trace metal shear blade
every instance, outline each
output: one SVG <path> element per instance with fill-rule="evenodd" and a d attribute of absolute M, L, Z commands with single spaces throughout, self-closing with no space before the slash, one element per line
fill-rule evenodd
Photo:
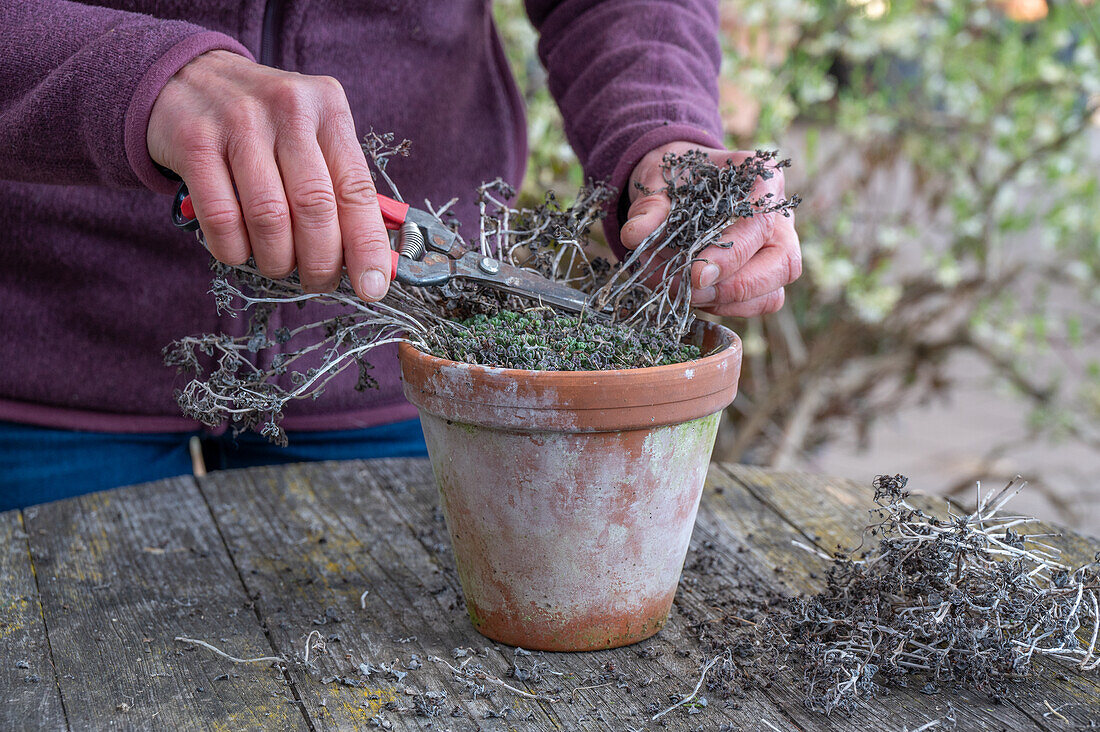
<path fill-rule="evenodd" d="M 441 285 L 454 280 L 473 282 L 528 299 L 541 304 L 553 306 L 572 312 L 579 313 L 589 308 L 586 294 L 580 291 L 532 272 L 471 251 L 457 258 L 441 257 L 429 255 L 421 261 L 400 257 L 397 263 L 396 279 L 400 282 L 414 286 L 428 286 Z"/>

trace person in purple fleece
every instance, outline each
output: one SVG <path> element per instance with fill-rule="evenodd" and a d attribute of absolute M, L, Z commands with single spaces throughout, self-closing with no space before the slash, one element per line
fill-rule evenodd
<path fill-rule="evenodd" d="M 173 170 L 187 183 L 212 254 L 231 265 L 253 257 L 261 271 L 276 278 L 297 269 L 305 288 L 331 290 L 344 268 L 361 298 L 376 301 L 388 289 L 387 245 L 373 183 L 357 141 L 370 128 L 413 140 L 413 156 L 390 167 L 396 183 L 410 201 L 462 199 L 455 212 L 467 228 L 476 226 L 475 186 L 499 176 L 518 186 L 526 160 L 525 116 L 485 0 L 0 0 L 0 322 L 0 510 L 105 488 L 191 472 L 188 439 L 201 434 L 213 468 L 314 459 L 424 454 L 414 408 L 402 398 L 394 350 L 372 354 L 379 390 L 357 393 L 352 372 L 333 381 L 320 399 L 297 402 L 284 414 L 291 447 L 276 449 L 257 436 L 209 433 L 180 415 L 172 394 L 182 379 L 162 364 L 161 348 L 183 335 L 206 332 L 242 333 L 245 323 L 216 312 L 208 295 L 208 255 L 190 236 L 172 228 L 168 216 Z M 716 0 L 527 0 L 527 10 L 540 35 L 539 51 L 570 140 L 587 174 L 625 192 L 604 223 L 615 252 L 635 246 L 665 217 L 668 203 L 661 193 L 639 196 L 633 181 L 658 189 L 663 153 L 703 147 L 718 163 L 741 155 L 723 149 L 717 87 L 720 56 Z M 742 220 L 727 231 L 732 248 L 710 252 L 692 273 L 696 306 L 718 314 L 749 317 L 780 308 L 785 287 L 800 274 L 799 244 L 792 220 L 781 216 Z M 294 326 L 315 320 L 314 305 L 277 311 L 270 327 Z M 781 176 L 766 184 L 782 195 Z"/>

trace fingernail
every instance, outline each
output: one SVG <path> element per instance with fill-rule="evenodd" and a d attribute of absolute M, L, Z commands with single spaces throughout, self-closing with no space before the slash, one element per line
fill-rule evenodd
<path fill-rule="evenodd" d="M 704 287 L 692 291 L 691 302 L 696 305 L 708 303 L 714 300 L 716 296 L 716 288 L 712 287 Z"/>
<path fill-rule="evenodd" d="M 717 282 L 720 275 L 720 269 L 716 264 L 708 263 L 701 269 L 699 280 L 700 288 L 709 288 Z"/>
<path fill-rule="evenodd" d="M 359 282 L 360 287 L 360 291 L 366 299 L 374 301 L 382 299 L 385 295 L 388 288 L 387 278 L 380 270 L 368 270 L 361 274 Z"/>

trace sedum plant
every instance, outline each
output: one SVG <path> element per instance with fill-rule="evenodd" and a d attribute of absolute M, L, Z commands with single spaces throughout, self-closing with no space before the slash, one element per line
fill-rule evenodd
<path fill-rule="evenodd" d="M 717 166 L 694 150 L 681 156 L 669 155 L 664 162 L 666 178 L 675 190 L 668 219 L 627 261 L 613 265 L 587 253 L 588 236 L 614 192 L 599 184 L 582 188 L 571 205 L 560 205 L 551 191 L 539 206 L 515 209 L 510 203 L 515 193 L 499 179 L 477 189 L 480 218 L 476 241 L 459 243 L 511 266 L 527 269 L 588 293 L 588 308 L 576 316 L 478 284 L 457 280 L 423 289 L 394 282 L 381 302 L 359 301 L 345 276 L 333 293 L 305 293 L 295 274 L 283 280 L 268 280 L 249 263 L 237 267 L 216 263 L 211 292 L 220 311 L 249 316 L 247 333 L 237 337 L 215 333 L 186 337 L 165 348 L 165 363 L 193 376 L 176 397 L 184 414 L 213 428 L 227 421 L 238 431 L 252 429 L 283 445 L 287 437 L 279 424 L 286 403 L 317 396 L 336 375 L 351 367 L 359 369 L 358 389 L 376 386 L 370 374 L 370 352 L 386 343 L 407 342 L 428 353 L 471 364 L 537 370 L 599 370 L 659 366 L 699 358 L 699 347 L 682 342 L 693 319 L 688 306 L 689 288 L 678 288 L 677 278 L 719 232 L 735 219 L 773 212 L 788 214 L 798 201 L 751 195 L 755 179 L 773 175 L 774 155 L 762 152 L 736 165 Z M 371 133 L 363 145 L 380 178 L 394 189 L 386 169 L 391 158 L 409 154 L 409 144 Z M 291 329 L 269 327 L 273 310 L 309 301 L 331 307 L 322 319 Z M 451 203 L 437 210 L 425 204 L 441 224 Z"/>

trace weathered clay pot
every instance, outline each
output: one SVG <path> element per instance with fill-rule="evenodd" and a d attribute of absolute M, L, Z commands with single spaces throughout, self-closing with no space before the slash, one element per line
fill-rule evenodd
<path fill-rule="evenodd" d="M 691 335 L 706 356 L 694 362 L 652 368 L 595 372 L 548 372 L 487 368 L 438 359 L 403 343 L 400 352 L 405 394 L 419 409 L 470 618 L 478 631 L 494 640 L 531 649 L 566 651 L 605 649 L 639 641 L 656 633 L 667 620 L 687 550 L 721 411 L 735 397 L 742 356 L 740 340 L 730 329 L 700 321 Z"/>

